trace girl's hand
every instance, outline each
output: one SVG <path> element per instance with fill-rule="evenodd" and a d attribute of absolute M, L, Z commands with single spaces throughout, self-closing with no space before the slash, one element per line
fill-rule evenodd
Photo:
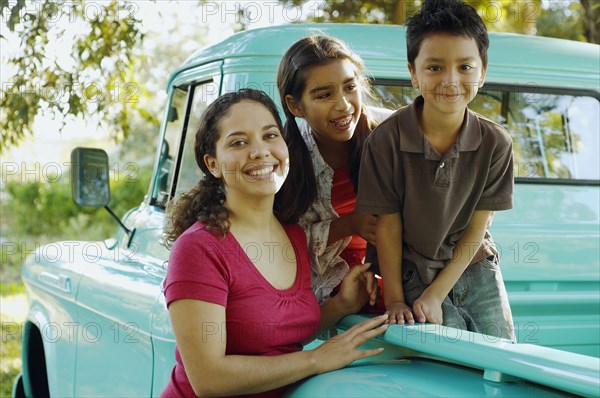
<path fill-rule="evenodd" d="M 384 333 L 387 329 L 387 315 L 384 314 L 362 322 L 354 326 L 345 332 L 335 336 L 313 350 L 314 355 L 313 360 L 318 367 L 318 374 L 342 368 L 356 360 L 376 355 L 382 352 L 384 348 L 368 349 L 358 350 L 359 347 L 369 340 Z"/>
<path fill-rule="evenodd" d="M 413 314 L 411 308 L 402 301 L 396 301 L 385 305 L 386 307 L 386 314 L 390 317 L 386 323 L 395 324 L 404 324 L 405 322 L 409 324 L 413 324 L 414 322 Z"/>
<path fill-rule="evenodd" d="M 358 312 L 367 302 L 373 305 L 376 303 L 379 292 L 379 287 L 373 273 L 368 271 L 371 264 L 365 263 L 351 268 L 342 281 L 339 293 L 331 300 L 338 300 L 341 306 L 346 309 L 347 314 Z"/>
<path fill-rule="evenodd" d="M 352 235 L 359 235 L 368 242 L 375 245 L 375 233 L 377 217 L 373 215 L 369 214 L 359 213 L 355 212 L 351 214 L 352 220 Z"/>

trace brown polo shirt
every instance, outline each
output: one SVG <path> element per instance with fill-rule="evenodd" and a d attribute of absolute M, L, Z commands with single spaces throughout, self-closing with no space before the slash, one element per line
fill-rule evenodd
<path fill-rule="evenodd" d="M 378 126 L 369 138 L 364 149 L 359 178 L 359 186 L 356 210 L 377 215 L 382 214 L 400 213 L 403 224 L 403 260 L 410 261 L 416 265 L 424 282 L 428 285 L 452 257 L 454 247 L 463 234 L 475 210 L 506 210 L 512 208 L 513 186 L 513 161 L 511 137 L 501 126 L 467 109 L 464 121 L 455 144 L 442 156 L 427 141 L 418 123 L 417 109 L 422 109 L 424 98 L 418 97 L 411 105 L 401 108 Z M 472 263 L 497 253 L 490 235 L 487 230 L 483 243 L 474 242 L 472 248 L 474 255 Z"/>

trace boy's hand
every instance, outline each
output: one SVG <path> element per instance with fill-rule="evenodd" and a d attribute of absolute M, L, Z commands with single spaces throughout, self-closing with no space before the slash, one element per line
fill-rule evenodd
<path fill-rule="evenodd" d="M 411 308 L 402 301 L 396 301 L 386 305 L 386 310 L 385 314 L 390 315 L 386 323 L 393 324 L 404 324 L 405 322 L 409 324 L 414 324 L 414 319 L 413 314 Z"/>
<path fill-rule="evenodd" d="M 352 213 L 352 228 L 353 234 L 358 235 L 364 239 L 371 244 L 375 245 L 375 237 L 376 225 L 377 217 L 370 214 L 360 213 Z"/>
<path fill-rule="evenodd" d="M 443 314 L 441 306 L 441 301 L 436 298 L 432 295 L 427 294 L 427 292 L 425 292 L 414 302 L 413 307 L 414 314 L 418 322 L 427 322 L 435 324 L 443 324 Z"/>

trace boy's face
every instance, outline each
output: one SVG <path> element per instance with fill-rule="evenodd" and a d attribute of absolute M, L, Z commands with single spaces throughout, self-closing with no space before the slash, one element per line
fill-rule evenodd
<path fill-rule="evenodd" d="M 434 109 L 441 114 L 450 114 L 463 112 L 468 103 L 474 98 L 478 90 L 484 82 L 486 67 L 483 65 L 475 39 L 471 38 L 443 33 L 436 33 L 425 38 L 422 42 L 417 56 L 413 65 L 408 65 L 413 86 L 419 89 L 425 100 L 426 106 Z"/>

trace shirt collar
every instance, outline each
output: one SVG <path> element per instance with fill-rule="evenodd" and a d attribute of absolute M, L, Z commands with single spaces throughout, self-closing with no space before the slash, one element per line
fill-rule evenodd
<path fill-rule="evenodd" d="M 402 135 L 400 142 L 400 150 L 404 152 L 424 153 L 425 155 L 433 150 L 427 142 L 418 122 L 418 110 L 423 107 L 424 100 L 422 96 L 418 96 L 411 105 L 406 106 L 399 114 L 398 121 L 398 128 Z M 460 130 L 456 144 L 452 147 L 450 151 L 458 153 L 458 152 L 473 151 L 478 149 L 482 140 L 481 126 L 477 121 L 477 115 L 467 108 L 466 113 L 466 117 Z"/>

